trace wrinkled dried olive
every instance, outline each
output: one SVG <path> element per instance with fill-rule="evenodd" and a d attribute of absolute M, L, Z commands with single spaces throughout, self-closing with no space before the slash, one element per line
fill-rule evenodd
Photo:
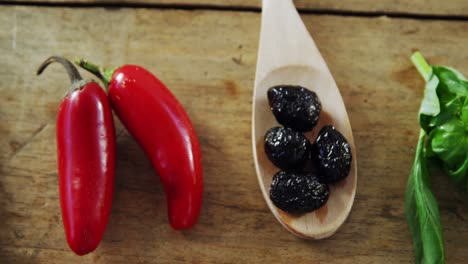
<path fill-rule="evenodd" d="M 272 127 L 265 135 L 265 141 L 264 148 L 268 158 L 274 165 L 283 170 L 299 170 L 303 168 L 310 156 L 310 143 L 305 136 L 301 133 L 289 128 L 279 127 Z"/>
<path fill-rule="evenodd" d="M 316 93 L 300 86 L 284 85 L 270 87 L 267 93 L 270 107 L 277 121 L 285 127 L 289 127 L 302 132 L 309 131 L 317 124 L 321 109 L 321 103 Z"/>
<path fill-rule="evenodd" d="M 318 177 L 312 174 L 298 174 L 281 171 L 274 175 L 270 190 L 270 198 L 275 205 L 275 206 L 284 211 L 292 213 L 303 213 L 310 212 L 319 208 L 327 202 L 329 195 L 329 189 L 327 184 L 320 182 Z"/>
<path fill-rule="evenodd" d="M 351 166 L 352 159 L 351 148 L 345 137 L 332 126 L 326 126 L 321 129 L 313 146 L 313 158 L 315 161 L 320 172 L 319 175 L 324 182 L 333 183 L 345 178 L 349 173 Z"/>

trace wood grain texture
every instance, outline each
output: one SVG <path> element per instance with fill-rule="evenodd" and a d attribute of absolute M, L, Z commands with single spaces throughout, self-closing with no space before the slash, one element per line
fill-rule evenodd
<path fill-rule="evenodd" d="M 430 15 L 453 16 L 468 16 L 468 2 L 464 0 L 447 0 L 445 1 L 433 0 L 338 0 L 332 1 L 328 0 L 294 0 L 295 4 L 300 10 L 317 11 L 350 12 L 379 13 L 377 14 L 407 14 Z M 111 5 L 119 4 L 142 5 L 156 5 L 187 6 L 217 7 L 226 8 L 261 8 L 261 0 L 165 0 L 12 0 L 15 2 L 49 3 L 88 4 Z"/>
<path fill-rule="evenodd" d="M 3 64 L 0 69 L 0 263 L 413 263 L 411 240 L 404 217 L 404 191 L 418 136 L 417 113 L 424 83 L 409 62 L 410 51 L 420 48 L 431 63 L 448 64 L 468 74 L 467 23 L 439 21 L 302 15 L 340 88 L 351 122 L 357 148 L 359 177 L 355 203 L 347 221 L 335 235 L 323 241 L 303 241 L 284 230 L 271 214 L 260 192 L 254 170 L 250 141 L 251 103 L 261 14 L 245 12 L 184 11 L 152 9 L 54 8 L 19 7 L 0 7 L 0 55 Z M 87 57 L 98 63 L 110 65 L 133 63 L 143 65 L 163 79 L 185 107 L 200 137 L 204 159 L 206 188 L 203 210 L 198 224 L 191 231 L 175 232 L 168 225 L 163 189 L 142 151 L 121 125 L 117 125 L 118 142 L 116 188 L 111 218 L 103 241 L 95 253 L 79 258 L 67 248 L 62 227 L 58 197 L 55 142 L 55 117 L 58 104 L 68 86 L 68 77 L 59 65 L 52 65 L 43 76 L 35 77 L 35 68 L 52 53 L 72 58 L 76 55 Z M 466 246 L 468 239 L 468 207 L 463 196 L 440 173 L 433 180 L 440 206 L 446 244 L 448 263 L 463 263 L 468 257 Z"/>

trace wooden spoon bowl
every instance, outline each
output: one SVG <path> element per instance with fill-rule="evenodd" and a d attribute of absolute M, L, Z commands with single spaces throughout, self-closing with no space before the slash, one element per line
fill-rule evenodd
<path fill-rule="evenodd" d="M 352 207 L 356 190 L 357 176 L 357 167 L 355 146 L 351 128 L 343 101 L 337 86 L 329 70 L 290 0 L 263 0 L 262 26 L 253 101 L 252 134 L 254 161 L 259 182 L 263 195 L 272 213 L 285 228 L 299 237 L 310 239 L 321 239 L 332 235 L 345 221 Z M 332 124 L 348 141 L 352 150 L 353 160 L 350 173 L 345 179 L 335 184 L 330 185 L 330 194 L 328 202 L 321 209 L 301 215 L 293 215 L 279 209 L 270 201 L 269 192 L 273 175 L 279 171 L 268 159 L 264 150 L 264 136 L 267 130 L 275 126 L 280 126 L 271 111 L 268 103 L 267 90 L 274 85 L 300 85 L 317 93 L 322 104 L 322 109 L 317 126 L 310 132 L 304 133 L 313 143 L 321 127 Z"/>

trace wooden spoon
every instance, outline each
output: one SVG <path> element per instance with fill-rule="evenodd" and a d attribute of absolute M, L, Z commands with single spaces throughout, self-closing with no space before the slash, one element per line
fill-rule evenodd
<path fill-rule="evenodd" d="M 263 0 L 261 29 L 255 85 L 253 97 L 252 137 L 254 161 L 260 187 L 264 197 L 272 213 L 285 228 L 299 237 L 309 239 L 320 239 L 330 236 L 335 233 L 348 216 L 354 201 L 357 179 L 357 173 L 356 150 L 349 120 L 343 101 L 337 86 L 325 62 L 303 23 L 291 0 Z M 275 85 L 300 85 L 316 92 L 322 102 L 322 110 L 319 122 L 312 132 L 305 133 L 313 143 L 319 130 L 325 125 L 332 125 L 345 136 L 352 148 L 353 160 L 349 176 L 335 185 L 330 185 L 330 196 L 328 202 L 321 208 L 313 212 L 301 215 L 292 215 L 277 208 L 270 199 L 269 192 L 273 175 L 279 171 L 268 159 L 264 151 L 264 135 L 269 128 L 279 125 L 275 119 L 269 107 L 267 96 L 267 89 Z"/>

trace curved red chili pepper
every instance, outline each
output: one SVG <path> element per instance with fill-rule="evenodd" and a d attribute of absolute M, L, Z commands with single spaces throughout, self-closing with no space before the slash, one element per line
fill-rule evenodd
<path fill-rule="evenodd" d="M 108 93 L 113 109 L 124 125 L 144 150 L 161 179 L 165 189 L 168 207 L 169 222 L 174 229 L 188 229 L 196 223 L 201 209 L 203 189 L 203 173 L 200 148 L 198 140 L 190 119 L 181 105 L 165 85 L 146 69 L 135 65 L 125 65 L 116 69 L 115 71 L 103 69 L 82 60 L 76 63 L 100 77 L 108 86 Z"/>
<path fill-rule="evenodd" d="M 71 90 L 61 103 L 57 114 L 56 128 L 60 201 L 63 221 L 66 237 L 69 246 L 77 255 L 84 255 L 96 249 L 102 238 L 110 215 L 114 184 L 115 160 L 115 132 L 111 109 L 107 96 L 101 87 L 95 82 L 83 80 L 72 63 L 61 57 L 52 56 L 39 67 L 37 74 L 41 74 L 44 69 L 52 62 L 59 62 L 66 68 L 72 82 Z"/>

